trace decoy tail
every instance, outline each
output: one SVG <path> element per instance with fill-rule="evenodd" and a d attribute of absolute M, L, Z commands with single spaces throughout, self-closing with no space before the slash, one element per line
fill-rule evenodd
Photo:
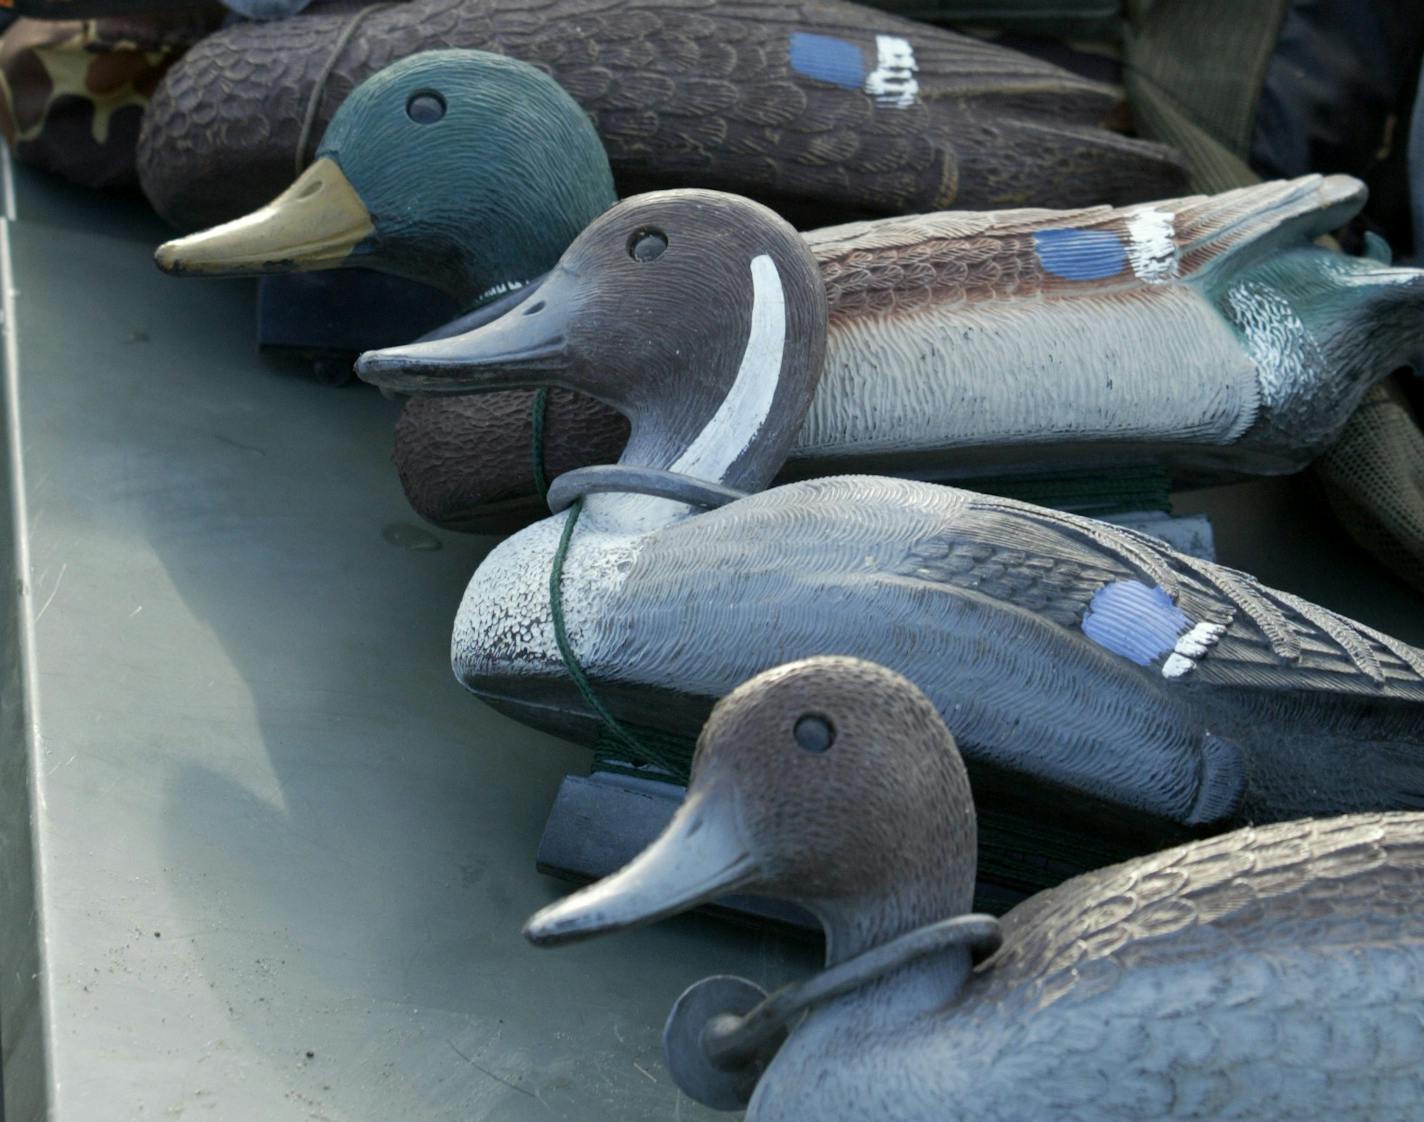
<path fill-rule="evenodd" d="M 1385 264 L 1368 257 L 1348 258 L 1351 288 L 1342 287 L 1321 300 L 1321 314 L 1338 327 L 1329 337 L 1329 349 L 1339 363 L 1360 362 L 1370 371 L 1370 385 L 1403 366 L 1420 367 L 1424 362 L 1424 270 Z M 1353 327 L 1348 321 L 1352 313 L 1355 320 Z"/>
<path fill-rule="evenodd" d="M 1321 252 L 1315 240 L 1339 228 L 1357 214 L 1368 194 L 1364 184 L 1350 176 L 1309 176 L 1242 189 L 1177 205 L 1172 220 L 1176 246 L 1175 273 L 1210 294 L 1233 323 L 1261 374 L 1259 410 L 1245 439 L 1266 456 L 1278 456 L 1283 465 L 1300 467 L 1292 449 L 1329 445 L 1368 389 L 1424 349 L 1424 272 L 1384 264 L 1378 245 L 1361 257 Z M 1151 206 L 1139 209 L 1150 217 Z"/>
<path fill-rule="evenodd" d="M 1367 188 L 1361 181 L 1346 175 L 1310 175 L 1290 180 L 1275 181 L 1174 204 L 1174 239 L 1177 243 L 1181 274 L 1224 291 L 1236 277 L 1285 248 L 1300 246 L 1340 228 L 1360 211 L 1367 199 Z M 1154 209 L 1149 203 L 1142 210 Z"/>
<path fill-rule="evenodd" d="M 1281 444 L 1306 440 L 1322 448 L 1333 442 L 1368 390 L 1395 371 L 1424 361 L 1424 271 L 1385 265 L 1367 256 L 1284 254 L 1250 272 L 1227 291 L 1224 302 L 1258 359 L 1263 348 L 1285 377 L 1263 384 L 1262 409 L 1256 425 L 1258 434 L 1275 431 Z M 1324 375 L 1313 379 L 1292 376 L 1299 370 L 1320 370 Z"/>

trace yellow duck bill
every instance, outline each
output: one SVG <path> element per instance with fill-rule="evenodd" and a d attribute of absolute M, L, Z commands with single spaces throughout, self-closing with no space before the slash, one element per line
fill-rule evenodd
<path fill-rule="evenodd" d="M 364 202 L 333 158 L 322 158 L 313 163 L 289 188 L 268 205 L 248 215 L 212 229 L 167 242 L 156 251 L 155 260 L 160 270 L 173 275 L 239 276 L 341 267 L 357 246 L 374 233 L 374 221 Z"/>
<path fill-rule="evenodd" d="M 745 844 L 730 791 L 719 785 L 691 792 L 661 836 L 623 869 L 537 912 L 524 927 L 524 936 L 537 945 L 550 946 L 648 924 L 750 886 L 759 876 L 758 864 Z"/>

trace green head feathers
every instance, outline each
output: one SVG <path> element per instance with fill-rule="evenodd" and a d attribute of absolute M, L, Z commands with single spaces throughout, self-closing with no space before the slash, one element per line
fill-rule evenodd
<path fill-rule="evenodd" d="M 434 284 L 469 306 L 550 270 L 578 233 L 616 200 L 611 172 L 598 135 L 584 110 L 551 78 L 526 63 L 476 50 L 439 50 L 413 55 L 371 76 L 350 94 L 329 124 L 312 165 L 278 200 L 250 216 L 161 247 L 157 261 L 167 271 L 215 274 L 257 273 L 360 265 Z"/>
<path fill-rule="evenodd" d="M 394 64 L 366 80 L 345 100 L 327 130 L 316 155 L 337 162 L 373 216 L 374 233 L 354 249 L 352 260 L 437 285 L 466 301 L 492 290 L 524 282 L 550 269 L 581 230 L 617 200 L 611 173 L 600 139 L 586 113 L 553 79 L 528 64 L 480 51 L 445 50 L 421 53 Z"/>

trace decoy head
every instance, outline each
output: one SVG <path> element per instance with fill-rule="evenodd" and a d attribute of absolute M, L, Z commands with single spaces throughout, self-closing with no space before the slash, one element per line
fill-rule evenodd
<path fill-rule="evenodd" d="M 791 899 L 818 915 L 827 929 L 829 962 L 858 953 L 924 923 L 970 911 L 977 860 L 976 819 L 968 779 L 956 745 L 930 700 L 907 679 L 878 665 L 846 657 L 815 657 L 770 670 L 747 682 L 718 703 L 702 732 L 685 801 L 663 834 L 623 870 L 540 911 L 524 929 L 534 943 L 553 944 L 641 925 L 735 891 Z"/>
<path fill-rule="evenodd" d="M 824 357 L 828 305 L 819 269 L 803 239 L 775 213 L 740 196 L 686 189 L 629 198 L 601 215 L 568 248 L 553 271 L 517 308 L 466 334 L 367 353 L 357 364 L 357 373 L 368 382 L 407 393 L 461 393 L 558 385 L 601 400 L 628 416 L 632 432 L 621 462 L 682 473 L 749 491 L 763 488 L 781 464 L 810 404 Z"/>
<path fill-rule="evenodd" d="M 347 97 L 328 126 L 312 164 L 277 200 L 246 217 L 160 246 L 155 257 L 160 268 L 174 274 L 237 275 L 356 266 L 372 268 L 433 284 L 469 306 L 541 276 L 588 223 L 617 199 L 606 155 L 588 115 L 553 79 L 526 63 L 480 51 L 440 50 L 413 55 L 374 74 Z"/>

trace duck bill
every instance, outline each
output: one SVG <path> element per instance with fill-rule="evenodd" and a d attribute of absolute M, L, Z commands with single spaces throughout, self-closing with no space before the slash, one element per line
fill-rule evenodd
<path fill-rule="evenodd" d="M 754 884 L 759 872 L 739 826 L 734 801 L 715 787 L 692 791 L 660 837 L 622 870 L 541 910 L 525 925 L 524 936 L 537 945 L 548 946 L 645 925 Z"/>
<path fill-rule="evenodd" d="M 567 304 L 546 297 L 547 281 L 503 314 L 466 332 L 447 335 L 443 329 L 407 345 L 362 354 L 355 367 L 358 377 L 381 388 L 409 394 L 460 394 L 564 384 L 570 365 Z"/>
<path fill-rule="evenodd" d="M 356 247 L 375 232 L 372 215 L 335 160 L 325 156 L 311 165 L 286 191 L 265 207 L 232 222 L 161 245 L 154 256 L 160 270 L 175 275 L 235 276 L 335 268 L 344 265 Z"/>

